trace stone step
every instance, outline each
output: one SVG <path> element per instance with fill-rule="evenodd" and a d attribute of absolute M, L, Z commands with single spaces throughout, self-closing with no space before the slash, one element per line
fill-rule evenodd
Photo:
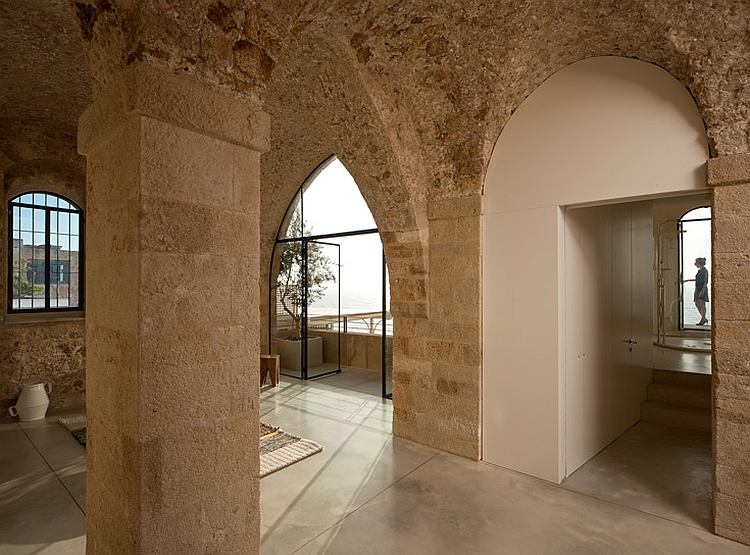
<path fill-rule="evenodd" d="M 653 383 L 648 386 L 647 399 L 656 403 L 669 406 L 710 410 L 711 406 L 711 389 L 677 386 L 668 384 L 658 383 Z"/>
<path fill-rule="evenodd" d="M 711 375 L 690 373 L 668 370 L 654 369 L 654 383 L 671 385 L 685 387 L 701 388 L 710 391 L 711 387 Z"/>
<path fill-rule="evenodd" d="M 660 424 L 677 428 L 710 432 L 711 428 L 711 413 L 709 409 L 700 409 L 681 407 L 675 407 L 666 405 L 652 401 L 647 401 L 641 404 L 641 420 Z"/>

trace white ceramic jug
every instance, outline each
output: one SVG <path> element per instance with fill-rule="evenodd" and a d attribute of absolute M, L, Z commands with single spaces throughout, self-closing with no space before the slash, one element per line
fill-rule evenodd
<path fill-rule="evenodd" d="M 31 384 L 25 384 L 20 394 L 16 405 L 9 407 L 10 414 L 15 417 L 18 416 L 21 421 L 30 421 L 42 419 L 45 417 L 49 402 L 48 394 L 51 393 L 51 384 L 39 383 L 33 383 Z"/>

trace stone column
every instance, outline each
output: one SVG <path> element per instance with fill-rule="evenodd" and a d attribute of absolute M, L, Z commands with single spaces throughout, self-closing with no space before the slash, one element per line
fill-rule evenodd
<path fill-rule="evenodd" d="M 714 521 L 716 534 L 750 545 L 750 468 L 747 463 L 750 458 L 750 301 L 747 296 L 750 289 L 750 154 L 713 158 L 708 162 L 708 181 L 713 188 L 712 267 L 712 282 L 713 379 Z"/>
<path fill-rule="evenodd" d="M 87 545 L 88 554 L 195 553 L 247 554 L 259 552 L 259 410 L 258 222 L 260 153 L 269 146 L 269 119 L 255 105 L 186 75 L 177 75 L 138 63 L 126 69 L 82 116 L 79 126 L 79 150 L 87 156 L 86 261 L 87 420 L 88 424 Z"/>
<path fill-rule="evenodd" d="M 411 281 L 394 277 L 394 297 L 402 301 L 412 301 L 423 298 L 425 287 L 429 292 L 429 307 L 420 308 L 421 303 L 392 303 L 392 313 L 399 316 L 394 343 L 394 435 L 475 460 L 480 458 L 481 381 L 481 196 L 430 201 L 428 207 L 429 229 L 429 280 L 419 277 Z M 405 249 L 406 254 L 413 254 L 411 249 Z"/>

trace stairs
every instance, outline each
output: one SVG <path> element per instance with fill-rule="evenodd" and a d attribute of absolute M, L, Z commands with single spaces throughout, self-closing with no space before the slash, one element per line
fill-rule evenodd
<path fill-rule="evenodd" d="M 711 432 L 711 375 L 697 374 L 656 369 L 654 373 L 654 382 L 648 386 L 647 400 L 641 405 L 641 420 L 684 429 Z"/>

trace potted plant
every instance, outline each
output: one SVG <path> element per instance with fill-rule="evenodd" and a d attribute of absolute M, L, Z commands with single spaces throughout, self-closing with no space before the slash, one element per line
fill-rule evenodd
<path fill-rule="evenodd" d="M 278 339 L 278 351 L 281 356 L 281 367 L 297 371 L 302 368 L 303 322 L 303 308 L 306 301 L 308 307 L 325 295 L 327 283 L 335 282 L 336 278 L 331 268 L 332 262 L 323 250 L 322 245 L 315 242 L 298 240 L 282 244 L 279 256 L 276 290 L 277 303 L 288 318 L 290 333 Z M 308 337 L 308 368 L 323 364 L 323 346 L 321 337 Z M 295 212 L 289 225 L 287 233 L 287 237 L 303 237 L 311 235 L 311 231 L 301 219 L 299 213 Z M 304 257 L 306 247 L 306 265 Z"/>

